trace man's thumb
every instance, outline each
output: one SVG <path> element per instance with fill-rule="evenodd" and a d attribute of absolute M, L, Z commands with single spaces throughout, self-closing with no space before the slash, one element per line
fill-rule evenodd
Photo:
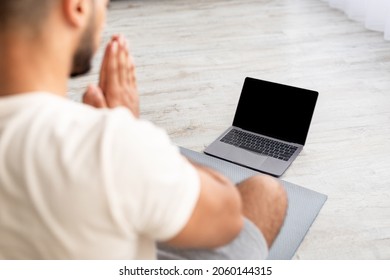
<path fill-rule="evenodd" d="M 106 108 L 107 106 L 102 90 L 98 87 L 94 85 L 89 85 L 86 92 L 83 97 L 83 103 L 87 104 L 96 108 Z"/>

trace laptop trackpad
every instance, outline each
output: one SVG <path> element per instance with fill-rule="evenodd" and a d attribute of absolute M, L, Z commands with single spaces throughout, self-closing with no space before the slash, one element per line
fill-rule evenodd
<path fill-rule="evenodd" d="M 245 150 L 241 148 L 237 148 L 235 147 L 231 149 L 230 149 L 229 153 L 225 156 L 227 159 L 241 164 L 250 167 L 257 168 L 259 169 L 267 158 L 266 156 L 262 156 L 256 153 Z"/>

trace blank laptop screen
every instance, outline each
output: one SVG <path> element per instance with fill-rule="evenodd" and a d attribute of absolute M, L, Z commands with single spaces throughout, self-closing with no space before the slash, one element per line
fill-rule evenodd
<path fill-rule="evenodd" d="M 253 132 L 286 141 L 304 145 L 306 140 L 311 121 L 318 96 L 318 92 L 310 90 L 246 77 L 233 122 L 233 126 L 235 126 Z"/>

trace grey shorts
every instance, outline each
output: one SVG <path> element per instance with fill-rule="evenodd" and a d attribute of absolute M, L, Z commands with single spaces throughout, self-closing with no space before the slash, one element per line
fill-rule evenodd
<path fill-rule="evenodd" d="M 158 244 L 158 259 L 161 260 L 263 260 L 267 258 L 268 254 L 268 247 L 265 239 L 263 235 L 257 227 L 252 222 L 245 218 L 243 229 L 239 235 L 230 243 L 222 247 L 208 250 L 202 249 L 177 249 L 164 244 Z"/>

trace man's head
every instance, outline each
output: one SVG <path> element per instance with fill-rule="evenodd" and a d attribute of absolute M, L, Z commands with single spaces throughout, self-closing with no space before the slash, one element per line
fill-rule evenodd
<path fill-rule="evenodd" d="M 102 31 L 106 17 L 106 10 L 109 0 L 0 0 L 0 34 L 10 34 L 15 33 L 32 38 L 50 37 L 49 32 L 64 32 L 63 39 L 68 41 L 64 43 L 64 48 L 70 40 L 74 42 L 72 52 L 72 65 L 69 75 L 74 76 L 80 75 L 89 71 L 91 67 L 91 60 L 99 45 Z M 60 25 L 60 29 L 56 30 L 53 26 L 48 26 L 49 22 Z"/>

